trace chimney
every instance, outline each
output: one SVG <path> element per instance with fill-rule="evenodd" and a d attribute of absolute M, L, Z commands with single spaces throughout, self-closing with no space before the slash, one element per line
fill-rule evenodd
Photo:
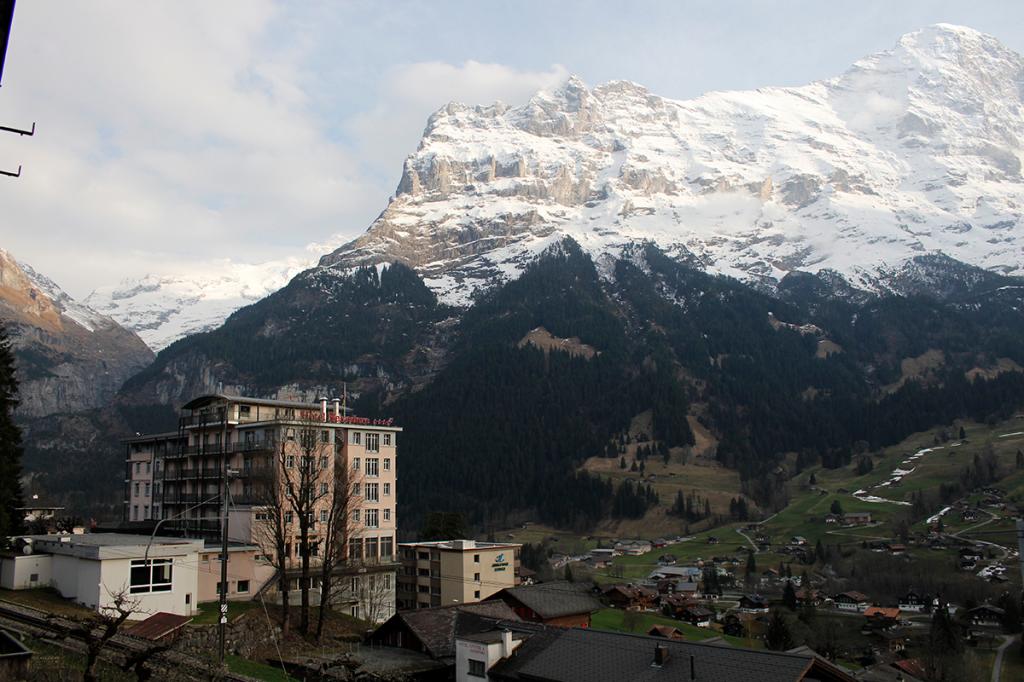
<path fill-rule="evenodd" d="M 501 654 L 502 658 L 509 658 L 512 654 L 513 642 L 511 630 L 506 628 L 502 632 L 502 650 Z"/>
<path fill-rule="evenodd" d="M 321 405 L 321 412 L 322 420 L 325 421 L 327 420 L 327 407 L 328 399 L 325 397 L 320 397 L 319 401 Z"/>
<path fill-rule="evenodd" d="M 654 657 L 653 666 L 660 667 L 666 663 L 669 657 L 668 648 L 660 644 L 656 644 L 654 652 Z"/>
<path fill-rule="evenodd" d="M 341 399 L 336 397 L 331 400 L 333 408 L 333 412 L 335 417 L 340 417 L 340 411 Z"/>

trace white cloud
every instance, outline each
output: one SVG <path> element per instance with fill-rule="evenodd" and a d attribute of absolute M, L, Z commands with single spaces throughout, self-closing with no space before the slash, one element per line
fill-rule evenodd
<path fill-rule="evenodd" d="M 404 158 L 415 150 L 429 115 L 449 102 L 487 105 L 499 100 L 513 105 L 523 103 L 539 90 L 551 88 L 563 83 L 570 75 L 564 66 L 554 65 L 545 71 L 525 71 L 494 63 L 482 63 L 470 60 L 458 65 L 433 61 L 403 65 L 391 68 L 380 83 L 374 108 L 352 118 L 347 126 L 363 155 L 375 171 L 388 174 L 388 180 L 397 185 Z"/>
<path fill-rule="evenodd" d="M 244 261 L 286 256 L 346 225 L 365 226 L 384 200 L 379 188 L 360 176 L 358 160 L 326 137 L 311 107 L 305 84 L 316 80 L 302 71 L 302 47 L 277 40 L 278 9 L 268 0 L 209 3 L 19 3 L 0 98 L 0 117 L 6 125 L 39 122 L 34 139 L 0 135 L 0 167 L 25 166 L 22 179 L 0 183 L 0 244 L 77 295 L 124 277 L 175 268 L 175 263 L 225 257 Z"/>

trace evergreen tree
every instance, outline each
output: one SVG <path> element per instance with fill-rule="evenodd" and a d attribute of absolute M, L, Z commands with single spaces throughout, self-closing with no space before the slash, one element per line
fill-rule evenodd
<path fill-rule="evenodd" d="M 822 544 L 820 537 L 816 542 L 814 554 L 816 559 L 826 563 L 826 558 L 825 551 Z"/>
<path fill-rule="evenodd" d="M 812 472 L 809 477 L 808 482 L 809 485 L 814 486 L 818 483 L 817 482 L 815 474 Z"/>
<path fill-rule="evenodd" d="M 571 583 L 575 581 L 573 573 L 569 564 L 566 564 L 564 574 L 564 580 Z"/>
<path fill-rule="evenodd" d="M 22 532 L 23 519 L 17 509 L 23 506 L 21 484 L 21 460 L 22 456 L 21 433 L 13 418 L 13 412 L 18 403 L 18 387 L 12 350 L 5 328 L 0 324 L 0 543 L 5 542 L 8 536 Z"/>
<path fill-rule="evenodd" d="M 830 512 L 838 516 L 843 516 L 843 511 L 842 506 L 839 499 L 834 499 L 830 507 Z"/>
<path fill-rule="evenodd" d="M 764 638 L 766 648 L 776 651 L 785 651 L 794 647 L 794 642 L 788 621 L 781 610 L 774 609 L 771 613 Z"/>
<path fill-rule="evenodd" d="M 627 465 L 624 457 L 622 457 L 621 456 L 619 465 L 620 469 L 626 469 Z"/>
<path fill-rule="evenodd" d="M 748 557 L 745 568 L 745 582 L 748 587 L 753 584 L 756 578 L 756 573 L 757 569 L 754 551 L 748 552 Z"/>
<path fill-rule="evenodd" d="M 791 581 L 787 581 L 784 590 L 782 599 L 785 606 L 791 611 L 795 611 L 797 607 L 797 598 L 795 590 Z"/>
<path fill-rule="evenodd" d="M 959 439 L 961 440 L 965 440 L 966 438 L 966 434 L 965 430 L 963 426 L 962 425 L 959 429 Z"/>

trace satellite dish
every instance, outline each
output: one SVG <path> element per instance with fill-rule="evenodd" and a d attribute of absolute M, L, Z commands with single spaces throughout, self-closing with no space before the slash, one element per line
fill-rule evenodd
<path fill-rule="evenodd" d="M 32 545 L 29 543 L 27 543 L 23 545 L 22 550 L 21 550 L 24 555 L 31 555 L 33 551 Z"/>

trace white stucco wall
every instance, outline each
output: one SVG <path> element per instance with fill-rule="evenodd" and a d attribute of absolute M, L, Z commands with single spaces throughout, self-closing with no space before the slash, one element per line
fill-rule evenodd
<path fill-rule="evenodd" d="M 48 586 L 51 580 L 52 572 L 52 557 L 48 555 L 21 555 L 13 557 L 6 557 L 0 558 L 0 587 L 14 590 Z M 30 580 L 34 574 L 38 578 L 34 581 Z"/>

